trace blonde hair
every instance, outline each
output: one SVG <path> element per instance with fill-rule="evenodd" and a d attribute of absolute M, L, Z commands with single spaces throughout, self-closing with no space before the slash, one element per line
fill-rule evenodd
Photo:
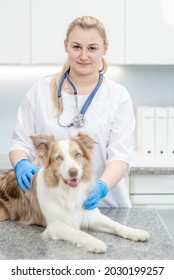
<path fill-rule="evenodd" d="M 101 37 L 103 40 L 103 44 L 105 45 L 107 44 L 107 40 L 105 28 L 101 22 L 96 18 L 91 16 L 82 16 L 84 17 L 77 18 L 71 22 L 67 31 L 66 38 L 68 41 L 69 34 L 77 27 L 79 27 L 85 30 L 94 29 L 96 29 L 99 33 Z M 59 113 L 61 113 L 63 109 L 63 106 L 60 98 L 59 103 L 58 101 L 57 92 L 59 84 L 63 76 L 70 68 L 69 62 L 67 61 L 66 61 L 62 68 L 61 72 L 54 75 L 51 82 L 51 88 L 53 92 L 54 102 L 55 103 Z M 103 56 L 102 58 L 102 66 L 100 70 L 99 68 L 99 73 L 100 73 L 104 74 L 107 70 L 108 65 Z"/>

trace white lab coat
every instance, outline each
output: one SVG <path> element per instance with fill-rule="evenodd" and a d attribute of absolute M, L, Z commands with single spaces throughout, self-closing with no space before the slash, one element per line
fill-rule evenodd
<path fill-rule="evenodd" d="M 135 123 L 132 102 L 127 90 L 122 86 L 106 78 L 97 92 L 85 115 L 86 121 L 85 126 L 81 128 L 63 128 L 58 125 L 56 114 L 52 99 L 52 93 L 50 87 L 51 77 L 46 77 L 34 84 L 27 94 L 20 107 L 18 113 L 16 126 L 13 133 L 10 151 L 17 149 L 21 149 L 27 152 L 31 160 L 35 161 L 35 151 L 29 136 L 35 134 L 51 134 L 60 139 L 64 139 L 75 135 L 79 132 L 85 132 L 97 140 L 99 144 L 95 144 L 93 166 L 96 179 L 99 179 L 104 170 L 107 163 L 116 160 L 123 160 L 129 164 L 133 148 L 133 134 Z M 100 201 L 99 207 L 131 207 L 127 187 L 122 179 L 107 195 L 105 198 Z M 69 124 L 77 113 L 74 96 L 63 91 L 62 95 L 64 110 L 60 118 L 61 124 Z M 88 96 L 78 95 L 78 105 L 80 110 Z"/>

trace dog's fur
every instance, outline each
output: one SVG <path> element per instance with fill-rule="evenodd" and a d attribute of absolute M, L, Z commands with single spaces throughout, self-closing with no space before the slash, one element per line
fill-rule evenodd
<path fill-rule="evenodd" d="M 17 220 L 24 224 L 34 224 L 43 226 L 45 229 L 42 235 L 46 238 L 66 240 L 81 246 L 87 251 L 101 253 L 106 251 L 106 246 L 103 242 L 80 229 L 89 228 L 98 231 L 102 231 L 113 234 L 136 241 L 145 241 L 150 237 L 147 231 L 130 228 L 120 224 L 101 214 L 99 209 L 89 210 L 83 209 L 82 205 L 88 194 L 94 181 L 92 170 L 92 150 L 95 141 L 86 134 L 79 134 L 67 140 L 56 140 L 54 137 L 45 135 L 36 135 L 31 137 L 36 150 L 37 156 L 41 166 L 37 174 L 33 177 L 31 190 L 27 190 L 25 193 L 19 188 L 14 170 L 8 170 L 0 175 L 0 221 L 7 220 Z"/>

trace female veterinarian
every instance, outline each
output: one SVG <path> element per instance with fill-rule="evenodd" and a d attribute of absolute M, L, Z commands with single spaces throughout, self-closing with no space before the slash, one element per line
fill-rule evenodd
<path fill-rule="evenodd" d="M 94 171 L 97 176 L 97 180 L 93 187 L 93 192 L 89 194 L 83 206 L 85 209 L 90 210 L 96 207 L 131 207 L 128 193 L 124 181 L 124 176 L 128 169 L 131 155 L 133 148 L 133 134 L 135 123 L 132 102 L 127 90 L 122 86 L 103 76 L 107 69 L 107 64 L 103 57 L 107 52 L 108 48 L 108 44 L 104 27 L 98 19 L 88 16 L 84 16 L 76 19 L 70 24 L 64 44 L 65 50 L 68 56 L 67 60 L 61 72 L 50 78 L 43 78 L 30 89 L 18 111 L 16 128 L 13 133 L 10 151 L 10 161 L 14 167 L 19 185 L 23 191 L 30 187 L 30 181 L 33 175 L 39 168 L 34 165 L 35 153 L 29 136 L 35 134 L 52 134 L 59 139 L 64 139 L 75 135 L 79 132 L 83 132 L 88 134 L 97 140 L 99 144 L 96 145 L 94 151 Z"/>

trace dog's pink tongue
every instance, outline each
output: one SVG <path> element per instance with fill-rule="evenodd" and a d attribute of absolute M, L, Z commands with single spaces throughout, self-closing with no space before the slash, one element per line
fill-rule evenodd
<path fill-rule="evenodd" d="M 69 181 L 68 182 L 69 186 L 73 187 L 77 187 L 77 186 L 79 182 L 78 180 L 74 179 Z"/>

